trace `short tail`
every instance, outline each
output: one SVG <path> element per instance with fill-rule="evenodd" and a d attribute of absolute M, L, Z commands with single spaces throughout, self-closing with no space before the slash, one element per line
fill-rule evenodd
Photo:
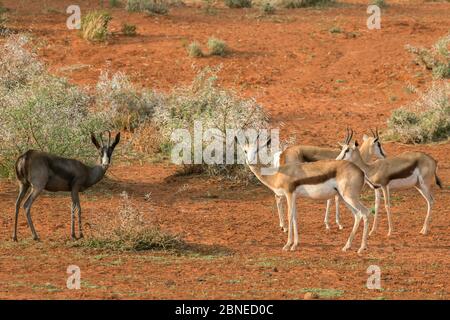
<path fill-rule="evenodd" d="M 435 181 L 437 185 L 438 185 L 440 189 L 443 189 L 442 181 L 441 180 L 437 175 L 436 173 L 435 175 Z"/>

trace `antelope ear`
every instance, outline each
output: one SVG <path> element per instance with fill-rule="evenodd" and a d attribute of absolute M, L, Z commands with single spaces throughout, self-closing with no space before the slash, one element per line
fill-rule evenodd
<path fill-rule="evenodd" d="M 344 144 L 340 142 L 338 142 L 338 144 L 340 147 L 344 147 Z"/>
<path fill-rule="evenodd" d="M 120 131 L 116 136 L 114 141 L 112 145 L 111 146 L 111 147 L 113 150 L 120 141 Z"/>
<path fill-rule="evenodd" d="M 369 138 L 369 135 L 368 137 L 365 133 L 363 136 L 363 140 L 364 142 L 368 140 L 367 139 Z"/>
<path fill-rule="evenodd" d="M 100 149 L 101 148 L 94 134 L 95 133 L 91 133 L 91 140 L 93 144 L 94 144 L 97 149 Z"/>
<path fill-rule="evenodd" d="M 266 144 L 266 146 L 270 148 L 271 144 L 271 138 L 269 138 Z"/>

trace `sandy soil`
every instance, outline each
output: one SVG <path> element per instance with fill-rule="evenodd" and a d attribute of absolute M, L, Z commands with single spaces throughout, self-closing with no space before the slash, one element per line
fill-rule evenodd
<path fill-rule="evenodd" d="M 176 166 L 164 163 L 139 165 L 116 164 L 111 168 L 110 179 L 101 183 L 82 196 L 84 227 L 88 229 L 93 220 L 115 216 L 121 191 L 127 191 L 136 205 L 147 212 L 164 230 L 183 234 L 183 238 L 197 249 L 177 254 L 160 252 L 126 253 L 102 252 L 69 247 L 70 198 L 65 194 L 43 194 L 33 207 L 33 219 L 43 241 L 33 243 L 23 213 L 20 217 L 19 244 L 10 240 L 17 187 L 14 182 L 0 181 L 0 298 L 174 299 L 224 298 L 301 299 L 306 291 L 319 291 L 324 299 L 449 299 L 450 197 L 448 184 L 450 180 L 449 143 L 418 146 L 386 143 L 385 148 L 390 156 L 408 150 L 420 150 L 428 153 L 439 161 L 439 174 L 445 186 L 442 191 L 436 187 L 431 233 L 425 237 L 419 234 L 426 212 L 425 200 L 414 190 L 394 193 L 392 208 L 395 229 L 392 237 L 386 237 L 387 223 L 383 208 L 378 233 L 369 239 L 369 250 L 361 257 L 356 254 L 360 232 L 350 253 L 341 252 L 353 222 L 346 208 L 341 215 L 345 229 L 340 232 L 335 225 L 327 233 L 323 224 L 324 202 L 298 200 L 300 247 L 296 252 L 281 252 L 287 236 L 279 230 L 273 195 L 263 186 L 243 186 L 198 176 L 173 178 Z M 431 76 L 413 63 L 410 54 L 403 49 L 406 44 L 429 46 L 450 29 L 449 3 L 390 1 L 391 6 L 382 12 L 382 30 L 371 31 L 366 28 L 366 1 L 357 1 L 326 9 L 281 10 L 273 17 L 261 17 L 257 9 L 233 10 L 220 8 L 216 15 L 207 15 L 196 3 L 172 9 L 169 15 L 148 17 L 138 13 L 129 14 L 122 9 L 112 9 L 112 31 L 118 31 L 123 22 L 137 24 L 139 36 L 129 39 L 116 32 L 108 44 L 90 44 L 65 27 L 65 9 L 72 1 L 5 1 L 4 5 L 12 9 L 10 19 L 14 29 L 30 32 L 39 42 L 38 54 L 54 73 L 65 76 L 77 84 L 94 85 L 102 69 L 125 71 L 139 85 L 165 90 L 191 81 L 195 72 L 191 66 L 222 65 L 221 81 L 224 86 L 235 89 L 243 95 L 256 97 L 272 115 L 273 126 L 281 128 L 282 137 L 296 136 L 298 142 L 333 146 L 345 127 L 350 124 L 361 136 L 370 125 L 383 128 L 390 111 L 417 98 L 405 89 L 409 83 L 424 91 L 431 81 Z M 233 50 L 229 56 L 194 59 L 187 55 L 184 45 L 194 40 L 204 43 L 213 35 L 225 40 Z M 79 265 L 82 273 L 82 290 L 66 289 L 67 265 Z M 366 269 L 371 265 L 379 265 L 382 273 L 382 290 L 368 290 Z M 78 1 L 85 13 L 98 1 Z M 343 33 L 331 34 L 328 29 L 338 26 Z M 371 195 L 367 192 L 363 197 L 370 204 Z M 150 201 L 144 198 L 150 192 Z"/>

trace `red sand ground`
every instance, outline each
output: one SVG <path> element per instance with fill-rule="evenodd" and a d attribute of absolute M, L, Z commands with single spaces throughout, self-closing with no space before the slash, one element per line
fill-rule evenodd
<path fill-rule="evenodd" d="M 420 150 L 430 154 L 439 161 L 439 174 L 446 185 L 443 190 L 435 189 L 435 203 L 430 235 L 419 235 L 426 211 L 425 200 L 414 190 L 394 193 L 392 207 L 395 231 L 392 237 L 386 238 L 387 226 L 383 207 L 378 234 L 369 238 L 369 250 L 361 257 L 356 254 L 360 239 L 360 231 L 350 252 L 341 252 L 352 224 L 352 217 L 345 208 L 342 217 L 345 229 L 326 232 L 323 223 L 324 203 L 302 199 L 298 201 L 300 248 L 295 252 L 281 252 L 287 237 L 279 229 L 273 196 L 267 188 L 260 186 L 243 187 L 202 177 L 181 177 L 168 179 L 177 169 L 167 164 L 115 165 L 110 169 L 113 181 L 103 182 L 81 197 L 85 229 L 100 217 L 105 219 L 116 214 L 120 193 L 125 190 L 132 196 L 133 202 L 166 230 L 183 234 L 184 240 L 199 247 L 197 251 L 184 254 L 153 252 L 116 254 L 68 247 L 70 198 L 66 194 L 41 196 L 33 208 L 34 223 L 42 239 L 40 243 L 33 243 L 23 213 L 20 217 L 19 243 L 10 242 L 17 186 L 8 180 L 0 182 L 0 298 L 95 298 L 143 299 L 200 298 L 253 298 L 298 299 L 312 289 L 320 290 L 323 298 L 352 299 L 449 299 L 450 199 L 448 184 L 450 180 L 449 143 L 420 146 L 408 146 L 397 143 L 385 143 L 386 151 L 392 155 L 408 150 Z M 170 15 L 148 17 L 138 13 L 129 14 L 122 9 L 112 9 L 112 31 L 118 31 L 123 22 L 137 24 L 139 35 L 131 39 L 115 33 L 108 44 L 91 44 L 79 38 L 76 31 L 67 31 L 65 9 L 72 1 L 8 1 L 3 3 L 12 10 L 10 20 L 14 28 L 32 33 L 39 42 L 39 55 L 49 66 L 52 72 L 65 76 L 75 83 L 93 85 L 102 69 L 125 71 L 138 84 L 163 90 L 191 81 L 195 72 L 191 66 L 224 65 L 220 74 L 223 86 L 235 89 L 243 95 L 256 97 L 272 115 L 274 127 L 282 127 L 282 137 L 296 135 L 298 142 L 319 145 L 333 145 L 345 126 L 350 125 L 361 135 L 370 125 L 383 128 L 391 110 L 415 99 L 405 88 L 409 83 L 423 90 L 431 83 L 431 76 L 413 63 L 412 58 L 404 49 L 405 44 L 429 46 L 450 29 L 449 3 L 390 1 L 390 7 L 382 11 L 382 30 L 371 31 L 366 28 L 366 1 L 357 1 L 333 8 L 319 9 L 280 10 L 274 17 L 260 17 L 257 9 L 233 10 L 221 8 L 216 15 L 207 15 L 195 4 L 171 9 Z M 234 51 L 228 57 L 189 58 L 183 45 L 195 40 L 204 44 L 211 35 L 224 39 Z M 66 267 L 71 264 L 79 265 L 82 276 L 82 290 L 66 289 Z M 373 264 L 380 266 L 382 274 L 382 290 L 368 290 L 366 269 Z M 84 13 L 94 7 L 88 1 L 78 1 Z M 343 33 L 333 34 L 328 30 L 336 25 Z M 70 71 L 61 68 L 78 65 Z M 151 192 L 149 202 L 143 197 Z"/>

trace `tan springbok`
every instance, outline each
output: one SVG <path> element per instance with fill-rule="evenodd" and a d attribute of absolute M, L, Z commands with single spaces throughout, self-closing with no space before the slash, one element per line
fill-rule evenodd
<path fill-rule="evenodd" d="M 274 166 L 286 165 L 287 164 L 313 162 L 321 160 L 327 160 L 336 159 L 339 155 L 341 151 L 340 149 L 327 148 L 307 145 L 295 145 L 287 148 L 283 151 L 275 154 Z M 360 151 L 362 158 L 365 162 L 369 162 L 374 157 L 380 159 L 385 158 L 385 153 L 381 145 L 377 128 L 374 132 L 371 128 L 372 135 L 371 137 L 366 135 L 363 136 L 363 142 L 360 148 Z M 275 198 L 279 217 L 280 227 L 283 231 L 287 231 L 286 223 L 285 223 L 282 200 L 284 198 L 275 194 Z M 335 220 L 338 227 L 341 231 L 343 227 L 340 222 L 339 201 L 339 196 L 335 196 Z M 324 223 L 327 230 L 331 229 L 328 222 L 332 199 L 327 200 Z M 347 129 L 347 135 L 343 143 L 349 143 L 353 135 L 353 131 Z M 376 189 L 376 203 L 379 203 L 379 193 Z"/>
<path fill-rule="evenodd" d="M 405 189 L 415 187 L 425 199 L 427 203 L 427 214 L 422 229 L 419 233 L 427 234 L 431 217 L 431 213 L 433 202 L 431 187 L 435 183 L 442 189 L 442 184 L 437 174 L 437 162 L 430 156 L 421 152 L 406 152 L 396 156 L 378 160 L 373 163 L 369 164 L 364 161 L 358 148 L 358 143 L 356 140 L 352 145 L 348 144 L 343 144 L 341 153 L 338 158 L 351 161 L 364 171 L 366 175 L 375 186 L 380 186 L 382 190 L 384 198 L 388 221 L 388 236 L 392 235 L 393 229 L 390 211 L 390 190 Z M 378 210 L 375 210 L 375 215 L 371 235 L 377 229 L 378 221 Z"/>
<path fill-rule="evenodd" d="M 298 245 L 297 217 L 296 212 L 296 197 L 299 196 L 314 199 L 329 199 L 337 194 L 354 214 L 354 225 L 343 251 L 349 249 L 362 218 L 364 223 L 363 235 L 361 245 L 358 251 L 360 254 L 367 246 L 368 218 L 369 210 L 361 203 L 359 199 L 365 180 L 364 172 L 355 165 L 348 161 L 324 160 L 309 163 L 289 164 L 275 168 L 271 168 L 259 162 L 259 156 L 260 142 L 257 138 L 254 142 L 241 145 L 246 157 L 246 162 L 250 169 L 261 182 L 275 193 L 278 197 L 286 197 L 288 206 L 288 240 L 283 250 L 295 250 Z M 270 143 L 270 139 L 260 147 L 267 148 Z"/>

